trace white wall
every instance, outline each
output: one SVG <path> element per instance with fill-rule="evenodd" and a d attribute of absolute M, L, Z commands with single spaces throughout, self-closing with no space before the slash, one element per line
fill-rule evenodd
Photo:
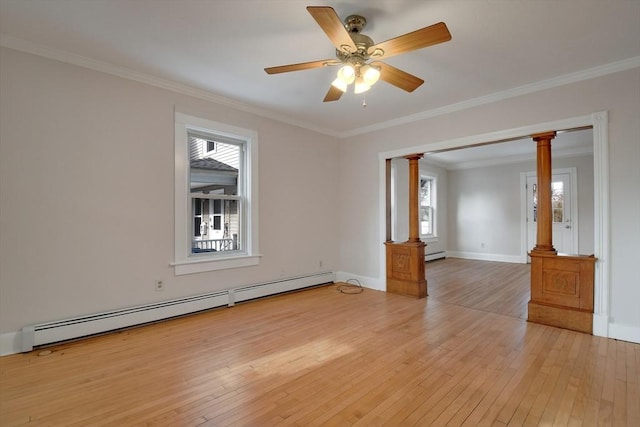
<path fill-rule="evenodd" d="M 335 139 L 174 92 L 90 70 L 3 48 L 0 52 L 0 264 L 0 334 L 13 333 L 28 325 L 273 280 L 334 270 L 338 267 L 338 143 Z M 172 266 L 174 242 L 174 105 L 185 113 L 259 132 L 260 250 L 262 256 L 259 266 L 175 277 Z M 152 285 L 156 279 L 164 280 L 166 291 L 156 293 Z"/>
<path fill-rule="evenodd" d="M 509 256 L 519 259 L 521 250 L 521 231 L 520 174 L 523 166 L 511 164 L 484 168 L 449 171 L 449 182 L 448 205 L 451 216 L 449 223 L 449 251 L 466 253 L 491 254 L 495 260 L 508 260 Z M 535 161 L 530 162 L 535 171 Z"/>
<path fill-rule="evenodd" d="M 520 173 L 535 172 L 536 168 L 535 161 L 531 161 L 469 169 L 453 170 L 448 172 L 449 182 L 448 203 L 450 215 L 448 251 L 463 253 L 465 257 L 503 261 L 521 262 L 524 258 L 522 236 L 521 200 Z M 576 227 L 578 235 L 578 253 L 588 255 L 594 253 L 594 214 L 593 155 L 576 157 L 562 157 L 553 159 L 553 169 L 561 168 L 576 167 L 577 171 L 578 205 L 578 223 Z"/>
<path fill-rule="evenodd" d="M 609 114 L 608 126 L 610 182 L 609 201 L 610 246 L 609 311 L 608 327 L 610 335 L 640 342 L 640 311 L 637 306 L 640 298 L 636 267 L 640 237 L 640 167 L 640 100 L 640 68 L 629 70 L 534 93 L 515 97 L 485 105 L 410 123 L 400 126 L 349 138 L 340 145 L 341 214 L 340 219 L 340 257 L 341 269 L 363 277 L 369 277 L 374 284 L 384 282 L 380 234 L 383 219 L 380 210 L 382 196 L 378 153 L 398 151 L 415 152 L 426 151 L 425 146 L 456 139 L 587 115 L 606 110 Z M 411 96 L 428 96 L 416 93 Z"/>

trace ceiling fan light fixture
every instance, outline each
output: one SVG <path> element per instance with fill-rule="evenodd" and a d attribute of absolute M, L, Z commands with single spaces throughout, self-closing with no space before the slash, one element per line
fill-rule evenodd
<path fill-rule="evenodd" d="M 343 92 L 346 92 L 348 85 L 346 82 L 338 77 L 332 82 L 332 86 L 338 89 Z"/>
<path fill-rule="evenodd" d="M 358 76 L 358 77 L 355 82 L 354 89 L 354 93 L 357 94 L 363 93 L 369 90 L 371 87 L 364 79 L 362 76 Z"/>
<path fill-rule="evenodd" d="M 373 65 L 365 65 L 361 70 L 364 82 L 368 85 L 372 86 L 379 80 L 380 76 L 380 67 Z"/>
<path fill-rule="evenodd" d="M 352 65 L 348 64 L 340 68 L 337 73 L 337 78 L 341 80 L 347 85 L 353 83 L 355 79 L 356 73 L 355 69 Z"/>

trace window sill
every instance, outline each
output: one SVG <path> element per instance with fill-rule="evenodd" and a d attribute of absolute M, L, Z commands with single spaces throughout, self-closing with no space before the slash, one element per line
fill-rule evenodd
<path fill-rule="evenodd" d="M 198 259 L 192 259 L 180 261 L 176 261 L 170 264 L 174 269 L 175 275 L 182 275 L 219 270 L 254 266 L 259 264 L 260 255 L 244 255 L 240 256 L 228 257 L 214 259 L 210 258 Z"/>

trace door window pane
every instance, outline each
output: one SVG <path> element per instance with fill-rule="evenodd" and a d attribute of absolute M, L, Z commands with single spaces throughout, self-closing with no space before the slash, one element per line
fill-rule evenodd
<path fill-rule="evenodd" d="M 564 199 L 565 195 L 562 180 L 557 182 L 552 182 L 552 202 L 553 218 L 553 222 L 564 222 Z"/>

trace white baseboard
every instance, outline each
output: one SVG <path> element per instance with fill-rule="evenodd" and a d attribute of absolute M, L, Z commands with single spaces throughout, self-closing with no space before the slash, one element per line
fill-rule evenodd
<path fill-rule="evenodd" d="M 9 332 L 0 334 L 0 356 L 3 356 L 18 353 L 21 351 L 22 345 L 22 341 L 20 332 Z"/>
<path fill-rule="evenodd" d="M 377 278 L 367 277 L 354 274 L 347 272 L 339 271 L 335 273 L 336 277 L 336 282 L 346 282 L 349 280 L 357 280 L 363 287 L 375 290 L 386 291 L 386 285 L 385 281 L 382 281 Z"/>
<path fill-rule="evenodd" d="M 36 346 L 88 336 L 188 314 L 217 307 L 232 306 L 237 302 L 243 301 L 328 283 L 334 282 L 335 276 L 333 272 L 324 272 L 287 278 L 204 294 L 108 312 L 96 313 L 92 315 L 26 326 L 20 331 L 0 334 L 0 356 L 30 351 Z"/>
<path fill-rule="evenodd" d="M 525 263 L 520 255 L 516 255 L 494 254 L 478 252 L 450 251 L 446 251 L 447 257 L 476 260 L 491 261 L 499 262 L 516 263 Z"/>
<path fill-rule="evenodd" d="M 425 254 L 425 262 L 431 261 L 439 259 L 446 258 L 447 254 L 445 251 L 441 251 L 437 252 L 429 254 Z"/>
<path fill-rule="evenodd" d="M 640 327 L 638 327 L 620 324 L 615 323 L 611 323 L 609 326 L 609 338 L 636 343 L 640 343 Z"/>
<path fill-rule="evenodd" d="M 609 335 L 609 331 L 608 316 L 595 314 L 593 316 L 593 336 L 608 337 Z"/>

